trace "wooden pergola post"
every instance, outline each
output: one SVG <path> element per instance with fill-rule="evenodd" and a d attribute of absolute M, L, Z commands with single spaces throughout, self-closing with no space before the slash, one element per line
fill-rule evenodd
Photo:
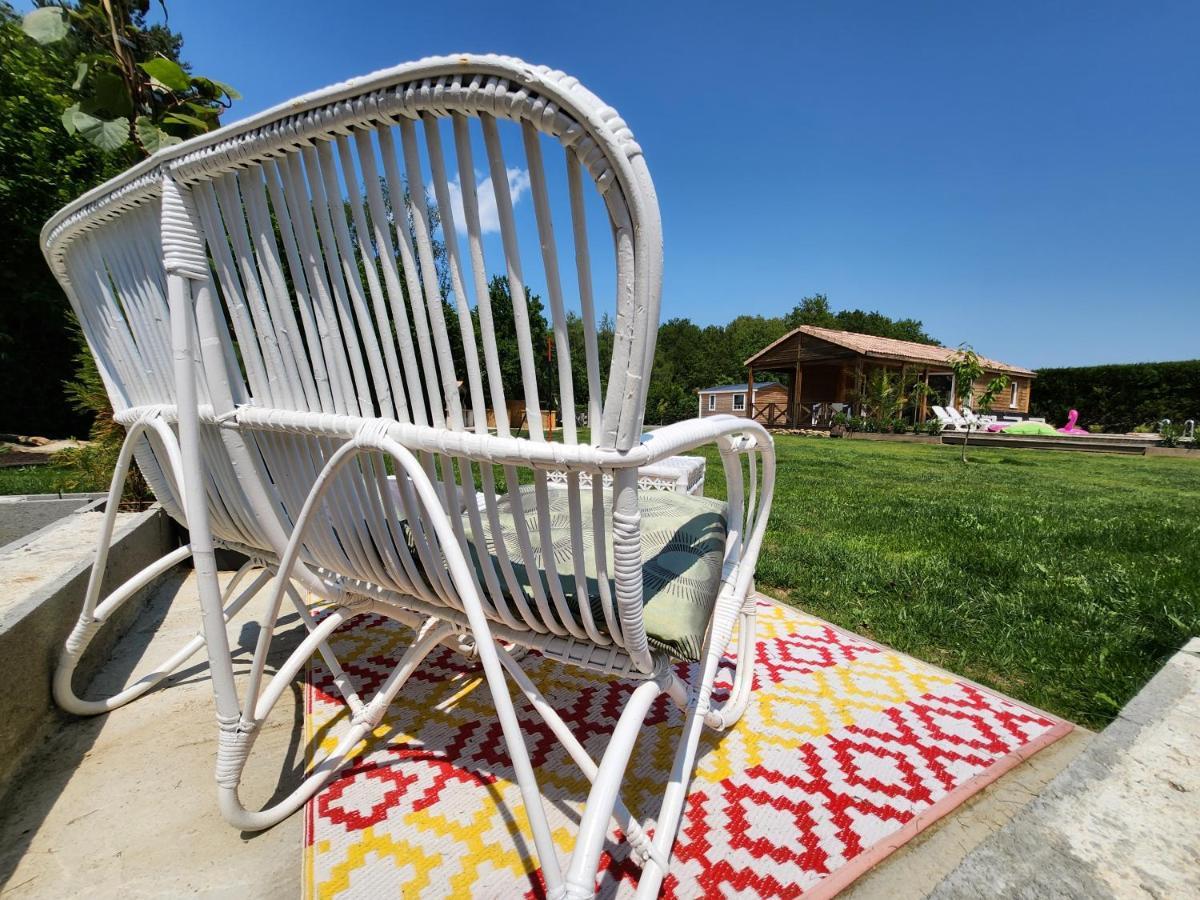
<path fill-rule="evenodd" d="M 798 426 L 802 407 L 802 395 L 803 369 L 798 361 L 795 368 L 794 386 L 795 388 L 795 398 L 791 413 L 794 426 Z"/>
<path fill-rule="evenodd" d="M 748 366 L 747 398 L 746 409 L 745 413 L 748 418 L 754 418 L 754 395 L 755 379 L 753 366 Z"/>
<path fill-rule="evenodd" d="M 785 426 L 790 426 L 793 424 L 796 395 L 796 382 L 798 375 L 798 366 L 793 372 L 793 377 L 789 381 L 788 388 L 787 401 L 785 409 Z"/>

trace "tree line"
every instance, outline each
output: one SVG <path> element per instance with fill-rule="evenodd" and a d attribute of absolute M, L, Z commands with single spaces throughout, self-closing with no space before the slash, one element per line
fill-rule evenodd
<path fill-rule="evenodd" d="M 236 90 L 195 74 L 181 58 L 182 36 L 148 21 L 148 0 L 56 2 L 42 4 L 22 20 L 7 2 L 0 2 L 0 195 L 0 218 L 7 224 L 7 239 L 0 247 L 0 376 L 9 387 L 0 401 L 0 430 L 34 434 L 109 437 L 105 428 L 107 398 L 90 357 L 73 334 L 68 304 L 37 249 L 40 227 L 58 208 L 158 147 L 215 127 Z M 744 359 L 804 323 L 934 344 L 920 322 L 861 310 L 833 310 L 824 294 L 801 299 L 790 312 L 779 316 L 740 315 L 727 324 L 701 326 L 686 318 L 672 318 L 660 324 L 646 414 L 647 423 L 667 423 L 695 415 L 697 388 L 745 380 Z M 521 399 L 520 362 L 507 279 L 497 275 L 489 285 L 505 393 L 511 399 Z M 553 330 L 541 299 L 527 287 L 529 322 L 543 407 L 559 407 Z M 577 314 L 567 314 L 576 409 L 585 410 L 588 396 L 583 322 Z M 596 326 L 602 387 L 607 378 L 615 324 L 606 316 Z M 461 338 L 453 305 L 443 302 L 457 366 L 462 366 Z M 440 241 L 434 248 L 444 297 L 449 288 Z M 94 417 L 105 434 L 95 432 Z"/>
<path fill-rule="evenodd" d="M 788 313 L 780 316 L 742 315 L 723 325 L 701 326 L 681 316 L 660 323 L 644 421 L 650 424 L 665 424 L 696 416 L 698 388 L 745 381 L 744 360 L 803 324 L 930 344 L 938 344 L 914 318 L 893 319 L 877 311 L 854 309 L 834 311 L 824 293 L 802 298 Z M 556 378 L 551 327 L 540 297 L 526 288 L 533 348 L 546 348 L 538 354 L 537 371 L 543 406 L 557 405 Z M 493 307 L 509 313 L 495 317 L 500 358 L 510 360 L 503 373 L 506 393 L 510 398 L 521 398 L 516 335 L 500 325 L 512 318 L 507 279 L 498 277 L 492 280 L 490 295 Z M 586 407 L 587 387 L 583 320 L 576 314 L 568 312 L 566 323 L 572 358 L 573 386 L 577 411 Z M 602 383 L 606 382 L 614 335 L 613 321 L 607 315 L 596 325 Z M 774 373 L 760 372 L 755 378 L 770 377 Z"/>

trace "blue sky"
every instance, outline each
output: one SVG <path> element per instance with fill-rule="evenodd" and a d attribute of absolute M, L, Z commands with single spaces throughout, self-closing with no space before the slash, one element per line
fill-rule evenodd
<path fill-rule="evenodd" d="M 723 322 L 742 311 L 781 315 L 806 294 L 825 292 L 835 308 L 858 307 L 922 319 L 931 333 L 950 346 L 966 340 L 988 355 L 1030 367 L 1200 357 L 1200 3 L 831 3 L 750 4 L 654 3 L 319 3 L 314 0 L 173 0 L 170 23 L 185 36 L 184 55 L 198 72 L 229 82 L 245 95 L 226 122 L 326 84 L 421 56 L 466 51 L 507 53 L 570 71 L 623 114 L 646 152 L 663 210 L 666 256 L 663 317 L 685 315 L 700 323 Z"/>

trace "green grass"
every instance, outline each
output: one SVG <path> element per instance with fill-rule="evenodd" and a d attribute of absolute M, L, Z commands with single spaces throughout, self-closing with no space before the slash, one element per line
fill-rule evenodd
<path fill-rule="evenodd" d="M 779 436 L 776 496 L 757 576 L 758 587 L 812 613 L 1092 728 L 1104 725 L 1186 639 L 1200 630 L 1200 460 L 985 449 L 970 449 L 971 463 L 961 464 L 957 447 Z M 0 495 L 59 491 L 65 473 L 49 466 L 0 469 Z M 709 450 L 706 494 L 724 496 L 724 474 L 716 451 Z"/>
<path fill-rule="evenodd" d="M 1200 460 L 986 449 L 969 450 L 971 462 L 962 465 L 954 446 L 777 437 L 777 490 L 756 580 L 760 588 L 814 614 L 1085 725 L 1103 726 L 1200 624 Z M 708 455 L 708 494 L 723 497 L 724 478 L 716 452 Z"/>
<path fill-rule="evenodd" d="M 27 494 L 57 493 L 61 490 L 70 490 L 64 484 L 66 476 L 59 468 L 49 465 L 0 468 L 0 496 Z"/>

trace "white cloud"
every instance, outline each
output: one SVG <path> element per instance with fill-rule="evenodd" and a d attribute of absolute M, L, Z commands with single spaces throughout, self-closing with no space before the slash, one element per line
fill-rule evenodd
<path fill-rule="evenodd" d="M 498 233 L 500 229 L 496 200 L 491 177 L 487 177 L 477 182 L 476 191 L 481 233 Z M 507 168 L 508 188 L 514 207 L 530 186 L 530 181 L 528 171 L 516 167 Z M 456 229 L 459 234 L 465 236 L 467 231 L 460 180 L 456 179 L 448 183 Z M 430 201 L 435 202 L 433 190 L 430 186 L 429 191 Z"/>

